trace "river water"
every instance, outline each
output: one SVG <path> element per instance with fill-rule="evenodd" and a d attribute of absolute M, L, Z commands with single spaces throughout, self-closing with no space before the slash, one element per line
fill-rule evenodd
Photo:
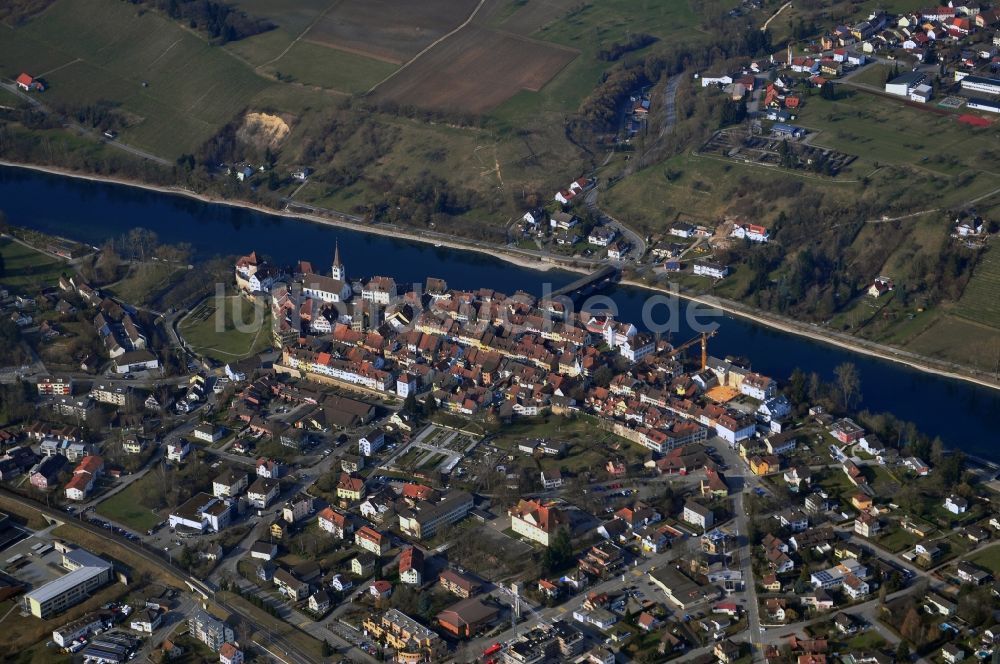
<path fill-rule="evenodd" d="M 452 287 L 466 289 L 485 287 L 509 293 L 519 289 L 542 295 L 544 282 L 557 289 L 580 276 L 560 271 L 540 271 L 514 266 L 491 256 L 337 228 L 218 204 L 207 204 L 186 197 L 0 166 L 0 207 L 12 223 L 96 245 L 136 227 L 150 228 L 166 243 L 187 242 L 194 246 L 197 261 L 218 255 L 243 254 L 255 250 L 283 263 L 309 259 L 317 270 L 327 272 L 337 241 L 350 278 L 386 274 L 402 284 L 422 283 L 428 275 L 443 278 Z M 1000 462 L 1000 391 L 930 374 L 778 331 L 736 317 L 722 317 L 718 333 L 710 342 L 710 353 L 720 357 L 730 354 L 748 357 L 757 371 L 784 381 L 797 366 L 832 380 L 834 367 L 847 360 L 856 364 L 861 375 L 864 409 L 894 412 L 898 417 L 915 422 L 926 433 L 939 436 L 950 445 Z M 640 323 L 649 291 L 619 286 L 605 292 L 618 308 L 618 319 Z M 694 335 L 686 320 L 681 320 L 673 337 L 678 342 Z M 656 320 L 663 320 L 667 309 L 655 309 Z"/>

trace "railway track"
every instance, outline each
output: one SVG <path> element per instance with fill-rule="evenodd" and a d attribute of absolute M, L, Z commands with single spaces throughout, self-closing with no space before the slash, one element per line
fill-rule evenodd
<path fill-rule="evenodd" d="M 209 584 L 189 574 L 153 551 L 107 531 L 81 519 L 68 519 L 66 513 L 44 506 L 7 489 L 0 488 L 0 496 L 29 509 L 33 509 L 52 520 L 64 523 L 71 523 L 105 540 L 115 546 L 125 549 L 156 567 L 176 581 L 186 586 L 201 597 L 204 601 L 213 603 L 230 614 L 236 616 L 254 631 L 267 635 L 270 641 L 291 657 L 292 662 L 306 664 L 322 664 L 322 660 L 306 653 L 283 637 L 276 635 L 268 628 L 259 624 L 250 616 L 229 604 L 216 598 L 216 589 Z"/>

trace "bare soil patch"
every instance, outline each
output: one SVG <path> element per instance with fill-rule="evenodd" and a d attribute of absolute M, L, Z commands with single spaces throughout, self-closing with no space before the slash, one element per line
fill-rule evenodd
<path fill-rule="evenodd" d="M 378 98 L 406 105 L 469 113 L 480 113 L 490 110 L 522 90 L 538 91 L 579 54 L 574 50 L 476 26 L 470 24 L 426 53 L 408 67 L 379 87 L 375 93 Z"/>
<path fill-rule="evenodd" d="M 279 116 L 258 112 L 250 112 L 245 115 L 242 124 L 237 133 L 238 137 L 242 142 L 254 145 L 260 148 L 269 148 L 274 149 L 278 148 L 287 136 L 290 130 L 288 122 Z"/>

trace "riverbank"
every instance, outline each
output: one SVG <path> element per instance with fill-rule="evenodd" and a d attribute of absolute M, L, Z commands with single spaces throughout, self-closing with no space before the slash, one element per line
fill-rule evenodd
<path fill-rule="evenodd" d="M 217 204 L 285 218 L 306 221 L 320 225 L 436 246 L 488 255 L 510 264 L 531 270 L 557 269 L 577 273 L 589 273 L 597 263 L 587 261 L 587 266 L 554 258 L 545 258 L 526 252 L 519 254 L 505 248 L 408 231 L 404 229 L 368 224 L 345 217 L 274 210 L 260 205 L 203 195 L 180 187 L 158 186 L 121 179 L 74 172 L 62 169 L 16 163 L 0 160 L 0 165 L 36 171 L 62 177 L 128 186 L 158 193 L 172 194 L 210 204 Z M 726 313 L 752 322 L 758 325 L 863 355 L 903 365 L 928 374 L 962 381 L 996 390 L 1000 385 L 994 378 L 984 373 L 833 331 L 748 308 L 740 303 L 708 296 L 678 293 L 667 287 L 626 279 L 620 283 L 639 289 L 673 295 L 689 301 L 716 308 Z"/>
<path fill-rule="evenodd" d="M 868 356 L 901 364 L 920 371 L 942 377 L 964 381 L 1000 391 L 1000 382 L 981 373 L 956 365 L 952 365 L 923 356 L 812 325 L 800 323 L 745 309 L 737 303 L 727 300 L 713 297 L 676 293 L 666 288 L 626 279 L 619 282 L 625 285 L 676 295 L 682 299 L 708 307 L 713 307 L 727 314 L 745 319 L 766 327 Z"/>
<path fill-rule="evenodd" d="M 447 237 L 429 233 L 423 234 L 400 228 L 361 222 L 342 214 L 334 218 L 306 212 L 293 212 L 275 209 L 245 201 L 209 196 L 180 187 L 155 185 L 127 179 L 83 173 L 60 168 L 0 160 L 0 166 L 30 170 L 53 175 L 96 182 L 115 184 L 165 194 L 183 196 L 203 203 L 228 206 L 285 218 L 305 220 L 333 227 L 345 228 L 354 231 L 434 245 L 464 251 L 471 251 L 491 256 L 520 267 L 542 271 L 557 269 L 582 273 L 589 272 L 586 268 L 553 258 L 544 258 L 528 252 L 471 241 L 460 241 Z"/>

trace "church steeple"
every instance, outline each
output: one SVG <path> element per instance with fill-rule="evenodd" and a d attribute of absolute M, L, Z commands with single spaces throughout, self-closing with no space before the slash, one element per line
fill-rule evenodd
<path fill-rule="evenodd" d="M 337 241 L 335 245 L 335 250 L 331 273 L 332 278 L 344 281 L 346 280 L 346 272 L 341 261 L 339 249 L 339 241 Z"/>

